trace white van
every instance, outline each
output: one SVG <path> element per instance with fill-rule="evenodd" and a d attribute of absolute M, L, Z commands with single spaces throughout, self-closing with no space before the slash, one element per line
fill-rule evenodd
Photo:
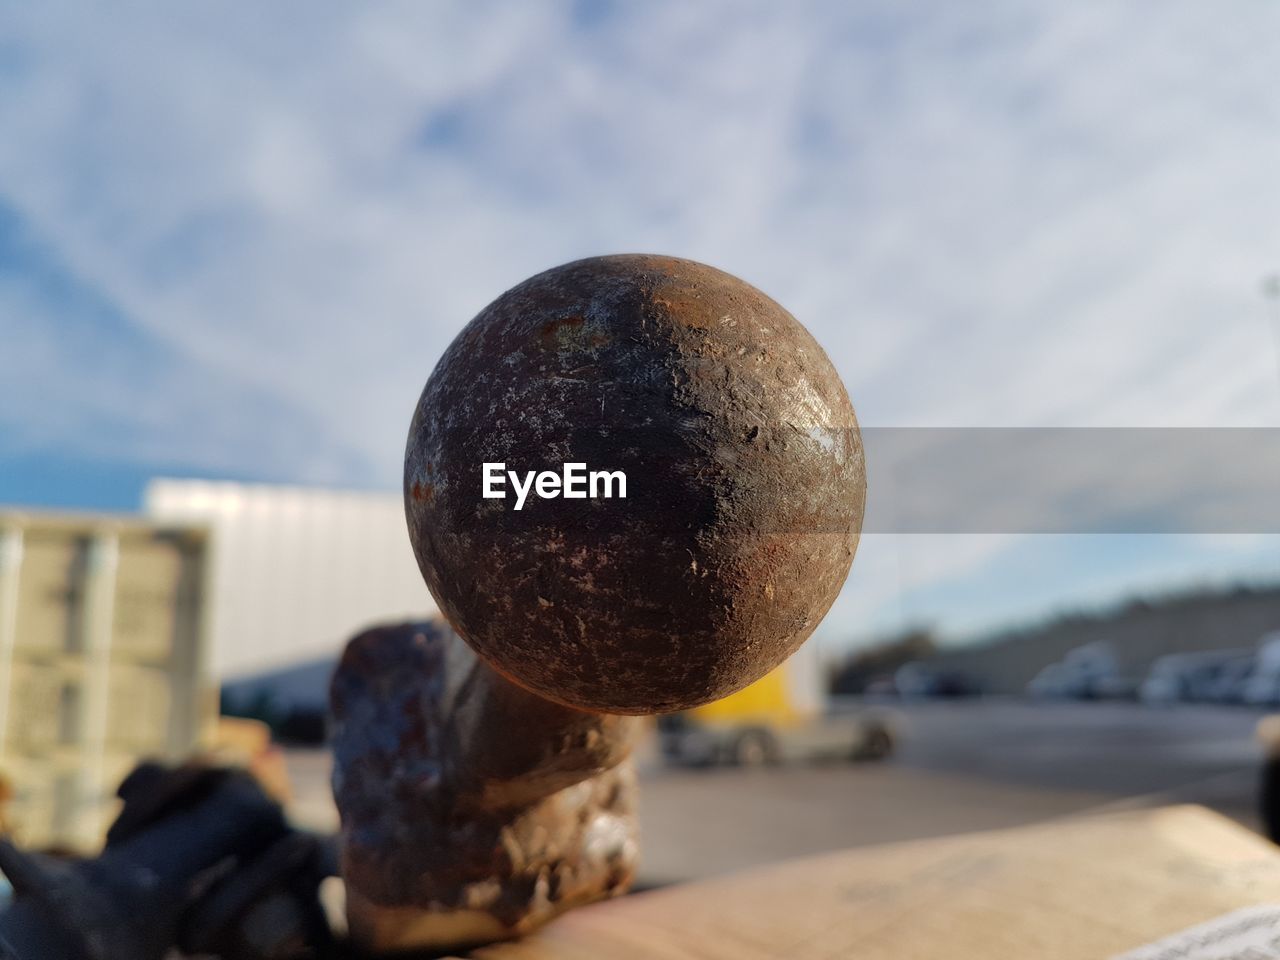
<path fill-rule="evenodd" d="M 1253 673 L 1245 684 L 1242 698 L 1246 704 L 1261 706 L 1271 706 L 1280 705 L 1280 631 L 1271 631 L 1258 640 L 1256 660 Z"/>
<path fill-rule="evenodd" d="M 1133 683 L 1122 675 L 1114 649 L 1107 641 L 1095 641 L 1070 650 L 1060 662 L 1048 665 L 1037 674 L 1027 686 L 1028 695 L 1036 699 L 1114 699 L 1133 695 Z"/>
<path fill-rule="evenodd" d="M 1238 663 L 1250 663 L 1253 658 L 1252 650 L 1244 649 L 1219 650 L 1181 653 L 1162 656 L 1154 661 L 1138 690 L 1139 699 L 1145 703 L 1154 705 L 1213 700 L 1215 696 L 1214 684 L 1228 667 Z"/>

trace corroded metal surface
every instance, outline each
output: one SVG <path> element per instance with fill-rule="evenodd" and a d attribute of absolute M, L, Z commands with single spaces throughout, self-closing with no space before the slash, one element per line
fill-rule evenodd
<path fill-rule="evenodd" d="M 628 758 L 640 721 L 589 714 L 537 698 L 494 673 L 441 621 L 368 630 L 350 642 L 331 683 L 335 796 L 342 819 L 343 865 L 352 935 L 363 949 L 453 948 L 527 933 L 567 908 L 622 893 L 632 878 L 637 854 L 634 773 Z"/>
<path fill-rule="evenodd" d="M 843 384 L 820 346 L 792 316 L 761 292 L 730 275 L 690 261 L 654 256 L 615 256 L 578 261 L 541 274 L 510 290 L 480 313 L 452 343 L 425 386 L 411 426 L 406 459 L 405 494 L 411 539 L 425 579 L 445 615 L 489 663 L 522 686 L 564 704 L 602 711 L 638 714 L 682 709 L 727 695 L 778 665 L 808 637 L 832 604 L 853 562 L 865 501 L 865 473 L 857 424 Z M 566 461 L 627 474 L 627 499 L 530 499 L 523 509 L 481 495 L 481 463 L 502 462 L 515 471 L 558 469 Z"/>

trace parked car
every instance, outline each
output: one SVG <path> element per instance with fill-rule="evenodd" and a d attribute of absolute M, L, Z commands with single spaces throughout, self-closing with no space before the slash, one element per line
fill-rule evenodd
<path fill-rule="evenodd" d="M 705 722 L 692 715 L 693 710 L 659 717 L 658 726 L 663 757 L 669 763 L 682 766 L 707 766 L 728 765 L 749 767 L 827 759 L 854 762 L 883 760 L 891 755 L 896 744 L 893 729 L 883 716 L 866 713 L 809 718 L 804 723 L 779 726 L 755 721 L 739 723 Z"/>
<path fill-rule="evenodd" d="M 1070 685 L 1067 672 L 1059 661 L 1047 665 L 1040 670 L 1027 685 L 1026 692 L 1033 699 L 1039 700 L 1064 698 L 1070 696 L 1068 689 Z"/>
<path fill-rule="evenodd" d="M 1027 685 L 1027 693 L 1034 699 L 1120 699 L 1133 697 L 1137 684 L 1121 672 L 1113 647 L 1107 641 L 1096 641 L 1070 650 L 1061 661 L 1047 665 Z"/>
<path fill-rule="evenodd" d="M 1247 655 L 1225 663 L 1219 673 L 1209 685 L 1207 698 L 1209 702 L 1223 704 L 1240 704 L 1244 702 L 1245 689 L 1256 668 L 1256 654 L 1251 652 Z"/>
<path fill-rule="evenodd" d="M 901 666 L 895 673 L 893 685 L 899 696 L 905 699 L 952 698 L 975 696 L 981 692 L 977 684 L 961 671 L 935 666 L 924 662 L 914 661 Z"/>
<path fill-rule="evenodd" d="M 1251 664 L 1254 658 L 1251 650 L 1227 649 L 1172 654 L 1156 658 L 1138 690 L 1139 698 L 1145 703 L 1154 705 L 1184 702 L 1208 702 L 1215 698 L 1218 689 L 1215 685 L 1229 665 L 1236 669 L 1240 663 Z"/>
<path fill-rule="evenodd" d="M 895 737 L 887 714 L 882 711 L 855 710 L 836 713 L 827 697 L 815 697 L 809 679 L 788 662 L 738 693 L 701 707 L 658 718 L 658 730 L 663 757 L 669 763 L 690 766 L 732 765 L 755 766 L 822 758 L 856 761 L 884 759 L 893 752 Z"/>
<path fill-rule="evenodd" d="M 1247 704 L 1257 706 L 1271 706 L 1280 705 L 1280 631 L 1274 631 L 1265 635 L 1258 641 L 1254 669 L 1252 674 L 1244 685 L 1242 699 Z"/>

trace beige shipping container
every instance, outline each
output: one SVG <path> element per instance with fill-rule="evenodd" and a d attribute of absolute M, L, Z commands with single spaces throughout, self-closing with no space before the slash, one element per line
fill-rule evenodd
<path fill-rule="evenodd" d="M 4 807 L 5 825 L 23 845 L 87 850 L 97 846 L 116 809 L 115 789 L 122 776 L 141 758 L 175 759 L 189 754 L 211 735 L 217 714 L 217 693 L 208 668 L 206 609 L 209 533 L 201 526 L 157 523 L 117 516 L 44 514 L 0 510 L 0 771 L 10 796 Z"/>

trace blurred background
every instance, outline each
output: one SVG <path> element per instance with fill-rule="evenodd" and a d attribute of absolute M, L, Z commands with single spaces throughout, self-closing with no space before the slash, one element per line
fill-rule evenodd
<path fill-rule="evenodd" d="M 0 770 L 10 785 L 9 822 L 28 843 L 87 844 L 99 836 L 115 781 L 139 755 L 184 749 L 207 735 L 218 709 L 268 722 L 287 741 L 295 798 L 305 817 L 328 818 L 322 708 L 329 669 L 344 640 L 370 622 L 428 616 L 433 608 L 409 551 L 397 487 L 410 411 L 442 349 L 483 305 L 529 274 L 573 258 L 609 252 L 654 251 L 702 260 L 747 279 L 789 308 L 826 348 L 871 430 L 1239 431 L 1280 429 L 1280 9 L 1270 3 L 983 3 L 580 3 L 291 3 L 235 8 L 50 3 L 0 5 L 0 712 Z M 871 524 L 843 595 L 797 662 L 737 703 L 664 722 L 645 755 L 648 882 L 673 880 L 815 850 L 1019 823 L 1099 806 L 1194 798 L 1255 825 L 1255 725 L 1280 697 L 1280 525 L 1014 523 L 951 529 L 896 523 L 895 490 L 909 482 L 935 503 L 949 497 L 947 464 L 906 477 L 878 468 L 869 447 Z M 1273 485 L 1277 472 L 1205 455 L 1204 470 Z M 1040 505 L 1071 516 L 1088 484 Z M 876 764 L 809 763 L 832 751 Z M 985 494 L 998 500 L 1013 482 L 995 473 Z"/>

